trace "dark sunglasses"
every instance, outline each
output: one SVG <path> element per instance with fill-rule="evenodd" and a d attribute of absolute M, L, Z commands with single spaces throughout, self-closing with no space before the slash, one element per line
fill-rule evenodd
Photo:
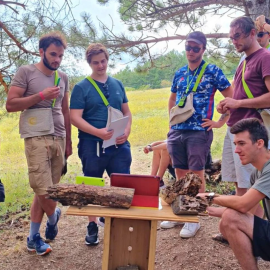
<path fill-rule="evenodd" d="M 109 98 L 109 88 L 108 84 L 105 83 L 103 86 L 103 90 L 105 90 L 103 92 L 105 97 L 108 98 Z"/>
<path fill-rule="evenodd" d="M 258 32 L 257 35 L 258 38 L 262 38 L 264 35 L 269 34 L 269 32 Z"/>
<path fill-rule="evenodd" d="M 194 47 L 187 45 L 185 47 L 186 52 L 187 51 L 191 51 L 192 49 L 194 53 L 198 53 L 202 48 L 198 47 Z"/>

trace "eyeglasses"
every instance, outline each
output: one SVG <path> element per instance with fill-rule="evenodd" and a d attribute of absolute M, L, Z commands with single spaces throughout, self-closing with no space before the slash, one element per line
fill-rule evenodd
<path fill-rule="evenodd" d="M 110 94 L 109 96 L 109 85 L 105 83 L 103 86 L 103 90 L 105 90 L 103 92 L 105 97 L 108 98 L 109 98 Z"/>
<path fill-rule="evenodd" d="M 192 49 L 194 53 L 198 53 L 202 48 L 198 47 L 194 47 L 187 45 L 185 47 L 186 52 L 187 51 L 191 51 Z"/>
<path fill-rule="evenodd" d="M 257 35 L 258 38 L 262 38 L 263 36 L 267 34 L 268 36 L 269 32 L 258 32 Z"/>
<path fill-rule="evenodd" d="M 236 41 L 240 39 L 242 35 L 243 34 L 244 34 L 242 31 L 241 33 L 237 33 L 232 37 L 230 37 L 231 42 L 232 41 L 235 40 Z M 246 34 L 245 34 L 244 38 L 248 37 L 250 34 L 250 33 Z"/>

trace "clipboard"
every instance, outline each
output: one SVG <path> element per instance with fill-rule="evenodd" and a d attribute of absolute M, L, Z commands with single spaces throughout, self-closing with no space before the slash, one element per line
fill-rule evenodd
<path fill-rule="evenodd" d="M 108 125 L 108 130 L 114 130 L 113 136 L 108 140 L 104 140 L 103 143 L 102 148 L 106 148 L 108 147 L 116 144 L 116 138 L 124 134 L 126 128 L 129 121 L 129 116 L 126 116 L 124 117 L 111 122 L 109 126 Z"/>

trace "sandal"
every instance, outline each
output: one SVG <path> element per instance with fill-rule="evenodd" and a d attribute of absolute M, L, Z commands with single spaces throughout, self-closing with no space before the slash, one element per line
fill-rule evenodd
<path fill-rule="evenodd" d="M 212 239 L 221 243 L 228 244 L 230 243 L 225 239 L 221 233 L 217 233 L 219 234 L 212 235 Z"/>

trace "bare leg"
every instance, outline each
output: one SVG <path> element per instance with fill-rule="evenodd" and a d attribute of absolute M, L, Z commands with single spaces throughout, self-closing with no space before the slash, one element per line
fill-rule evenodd
<path fill-rule="evenodd" d="M 158 172 L 160 166 L 161 158 L 161 151 L 163 150 L 155 150 L 153 151 L 152 166 L 151 171 L 151 175 L 156 176 Z"/>
<path fill-rule="evenodd" d="M 169 164 L 170 164 L 170 157 L 168 152 L 167 149 L 165 150 L 161 150 L 161 156 L 159 169 L 157 175 L 158 176 L 162 179 L 166 170 L 167 169 Z"/>
<path fill-rule="evenodd" d="M 248 189 L 246 188 L 240 188 L 239 189 L 238 184 L 239 183 L 235 182 L 236 190 L 236 194 L 237 196 L 241 196 L 245 194 L 246 193 Z"/>
<path fill-rule="evenodd" d="M 178 180 L 186 175 L 186 173 L 190 172 L 190 170 L 185 170 L 177 168 L 175 168 L 175 172 L 177 180 Z"/>
<path fill-rule="evenodd" d="M 231 209 L 224 210 L 220 224 L 220 230 L 223 235 L 228 241 L 233 251 L 241 266 L 245 270 L 258 270 L 257 263 L 252 251 L 253 228 L 254 226 L 254 216 L 248 213 L 247 214 L 243 214 Z"/>
<path fill-rule="evenodd" d="M 89 224 L 91 222 L 95 222 L 96 224 L 96 217 L 94 216 L 88 216 Z"/>
<path fill-rule="evenodd" d="M 57 204 L 56 202 L 50 199 L 48 199 L 44 198 L 48 195 L 35 195 L 33 201 L 31 208 L 31 221 L 37 223 L 41 223 L 44 213 L 44 212 L 48 215 L 46 216 L 51 216 L 54 212 Z"/>
<path fill-rule="evenodd" d="M 200 193 L 204 193 L 205 191 L 206 184 L 205 183 L 204 170 L 199 170 L 201 171 L 191 171 L 193 172 L 199 176 L 201 178 L 202 182 L 201 188 L 199 190 Z"/>

